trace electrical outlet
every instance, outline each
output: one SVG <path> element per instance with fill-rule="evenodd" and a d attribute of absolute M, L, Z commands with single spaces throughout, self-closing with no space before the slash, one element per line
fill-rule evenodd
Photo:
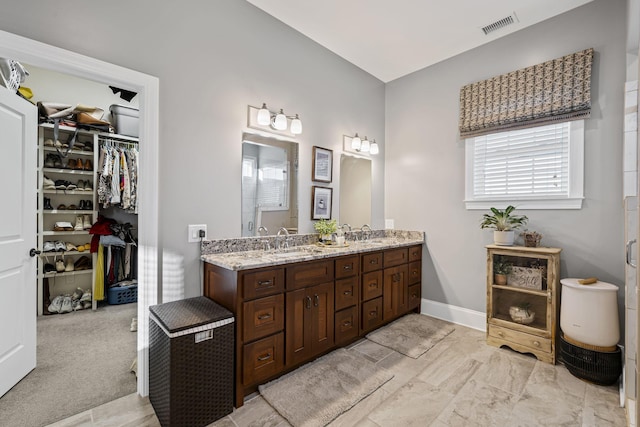
<path fill-rule="evenodd" d="M 207 238 L 207 224 L 199 224 L 195 225 L 188 225 L 188 243 L 198 242 L 202 239 L 203 240 Z M 200 230 L 204 231 L 204 237 L 200 237 Z"/>

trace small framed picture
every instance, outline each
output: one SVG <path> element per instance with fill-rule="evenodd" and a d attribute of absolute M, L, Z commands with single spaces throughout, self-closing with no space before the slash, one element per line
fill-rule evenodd
<path fill-rule="evenodd" d="M 313 146 L 312 178 L 313 181 L 324 182 L 331 183 L 332 179 L 333 151 L 329 149 Z"/>
<path fill-rule="evenodd" d="M 311 210 L 312 214 L 311 219 L 314 220 L 327 219 L 331 219 L 332 205 L 332 188 L 325 187 L 313 186 L 312 189 L 312 208 Z"/>

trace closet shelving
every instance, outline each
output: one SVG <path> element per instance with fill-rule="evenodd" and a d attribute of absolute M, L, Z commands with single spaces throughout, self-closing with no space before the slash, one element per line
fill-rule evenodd
<path fill-rule="evenodd" d="M 39 124 L 38 137 L 38 182 L 37 245 L 40 252 L 37 279 L 38 294 L 37 309 L 39 316 L 45 312 L 44 278 L 55 284 L 51 297 L 55 294 L 70 294 L 78 287 L 84 290 L 91 289 L 92 295 L 92 309 L 97 309 L 97 303 L 94 297 L 96 280 L 94 267 L 97 263 L 97 254 L 91 254 L 88 248 L 84 251 L 71 250 L 43 252 L 45 242 L 63 241 L 77 246 L 90 244 L 91 236 L 88 229 L 67 231 L 53 231 L 56 222 L 65 221 L 74 225 L 77 217 L 87 215 L 91 225 L 96 221 L 99 207 L 97 201 L 97 166 L 99 151 L 99 141 L 104 138 L 123 143 L 137 143 L 139 139 L 121 135 L 85 130 L 77 130 L 73 127 L 59 126 L 58 140 L 65 144 L 76 132 L 76 141 L 83 145 L 89 145 L 91 150 L 72 148 L 62 162 L 54 167 L 50 165 L 45 166 L 47 157 L 60 154 L 57 148 L 44 145 L 47 139 L 54 140 L 54 125 L 47 123 Z M 61 257 L 66 261 L 70 259 L 74 262 L 82 256 L 88 256 L 92 262 L 90 268 L 85 270 L 44 273 L 44 266 L 47 262 L 55 265 L 55 260 Z M 90 182 L 90 190 L 44 189 L 44 176 L 53 181 L 64 180 L 75 184 L 80 180 Z M 72 169 L 66 167 L 69 158 L 81 162 L 85 165 L 88 159 L 90 168 Z M 49 199 L 49 204 L 52 209 L 45 209 L 45 198 Z M 76 209 L 66 209 L 70 205 L 75 205 Z M 59 209 L 63 204 L 65 209 Z M 67 150 L 61 148 L 62 153 Z M 86 207 L 88 200 L 90 205 Z"/>

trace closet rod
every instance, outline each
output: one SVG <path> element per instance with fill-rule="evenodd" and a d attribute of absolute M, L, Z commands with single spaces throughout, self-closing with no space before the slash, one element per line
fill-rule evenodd
<path fill-rule="evenodd" d="M 132 148 L 137 149 L 139 144 L 135 142 L 131 142 L 119 141 L 111 139 L 103 138 L 99 138 L 99 143 L 103 145 L 112 146 L 123 146 L 127 148 Z"/>

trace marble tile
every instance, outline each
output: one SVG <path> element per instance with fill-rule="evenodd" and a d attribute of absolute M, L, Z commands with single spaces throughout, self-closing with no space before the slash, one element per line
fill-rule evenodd
<path fill-rule="evenodd" d="M 226 416 L 218 420 L 213 423 L 208 425 L 208 427 L 236 427 L 236 425 L 233 421 L 229 416 Z"/>
<path fill-rule="evenodd" d="M 584 398 L 587 383 L 574 376 L 562 365 L 553 365 L 541 362 L 537 362 L 525 387 L 525 392 L 531 395 L 540 395 L 547 396 L 551 399 L 566 399 L 568 395 L 573 396 L 580 400 Z"/>
<path fill-rule="evenodd" d="M 403 386 L 395 393 L 388 398 L 369 415 L 368 418 L 382 427 L 391 426 L 423 426 L 428 425 L 435 420 L 445 407 L 450 403 L 454 396 L 454 394 L 442 391 L 437 387 L 419 380 L 413 380 Z"/>
<path fill-rule="evenodd" d="M 537 359 L 506 349 L 500 349 L 500 351 L 493 352 L 488 361 L 480 368 L 475 377 L 478 380 L 507 392 L 517 395 L 521 394 L 530 375 L 536 363 Z"/>
<path fill-rule="evenodd" d="M 288 426 L 289 424 L 273 407 L 269 405 L 263 397 L 258 395 L 258 396 L 245 402 L 243 406 L 228 416 L 238 427 L 265 427 Z"/>
<path fill-rule="evenodd" d="M 478 381 L 471 379 L 464 386 L 458 394 L 437 418 L 441 422 L 449 426 L 507 426 L 513 408 L 518 398 L 517 396 Z"/>
<path fill-rule="evenodd" d="M 92 414 L 95 427 L 106 426 L 112 427 L 116 426 L 135 425 L 130 422 L 144 423 L 149 426 L 159 426 L 152 406 L 149 402 L 149 398 L 143 398 L 134 394 L 132 398 L 131 395 L 112 401 L 93 409 Z M 153 420 L 155 417 L 155 424 Z"/>
<path fill-rule="evenodd" d="M 356 427 L 381 427 L 381 426 L 370 419 L 369 418 L 365 418 L 353 426 Z"/>
<path fill-rule="evenodd" d="M 482 363 L 474 359 L 468 359 L 459 367 L 458 371 L 453 373 L 442 386 L 442 390 L 457 394 L 465 384 L 473 377 L 482 365 Z"/>
<path fill-rule="evenodd" d="M 586 384 L 586 393 L 584 401 L 583 422 L 583 426 L 622 426 L 626 425 L 626 416 L 624 408 L 620 408 L 620 397 L 616 388 L 598 386 L 593 384 Z"/>
<path fill-rule="evenodd" d="M 68 418 L 49 425 L 46 427 L 93 427 L 93 422 L 91 414 L 91 409 Z"/>
<path fill-rule="evenodd" d="M 490 346 L 486 344 L 486 332 L 456 325 L 456 330 L 450 334 L 443 340 L 443 344 L 449 344 L 446 352 L 455 352 L 464 354 L 468 357 L 484 363 L 489 361 L 489 359 L 493 353 L 500 350 L 496 347 Z"/>
<path fill-rule="evenodd" d="M 378 362 L 388 356 L 392 353 L 394 353 L 394 350 L 368 340 L 364 340 L 357 345 L 351 348 L 351 351 L 356 351 L 364 356 L 368 359 L 375 363 Z"/>

